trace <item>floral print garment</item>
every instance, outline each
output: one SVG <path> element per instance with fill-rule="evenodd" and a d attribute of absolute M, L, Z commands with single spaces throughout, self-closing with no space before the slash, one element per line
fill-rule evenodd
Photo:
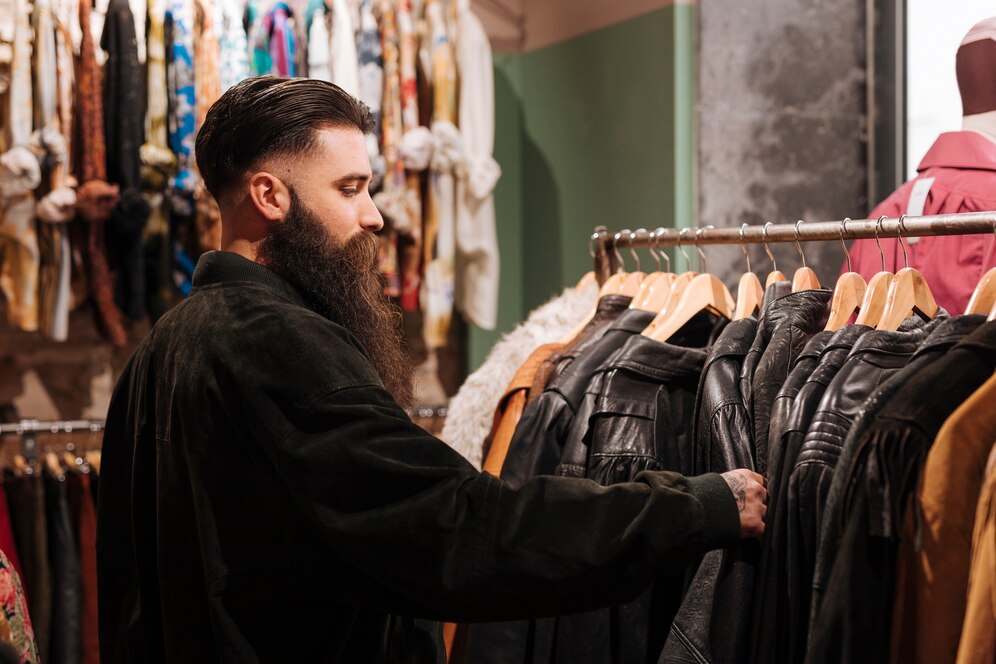
<path fill-rule="evenodd" d="M 3 551 L 0 551 L 0 606 L 2 610 L 0 617 L 0 639 L 13 647 L 22 663 L 37 663 L 39 659 L 36 642 L 20 577 Z"/>

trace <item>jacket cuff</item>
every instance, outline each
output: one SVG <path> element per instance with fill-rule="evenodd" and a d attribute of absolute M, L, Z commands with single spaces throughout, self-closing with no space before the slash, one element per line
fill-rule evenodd
<path fill-rule="evenodd" d="M 719 474 L 711 473 L 688 478 L 688 490 L 702 505 L 704 520 L 702 535 L 704 550 L 723 548 L 737 543 L 741 538 L 740 517 L 736 501 L 728 484 Z"/>

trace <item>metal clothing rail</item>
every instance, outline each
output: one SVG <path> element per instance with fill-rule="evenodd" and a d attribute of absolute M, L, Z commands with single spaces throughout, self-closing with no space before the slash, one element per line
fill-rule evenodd
<path fill-rule="evenodd" d="M 31 460 L 36 459 L 38 452 L 38 434 L 74 434 L 103 432 L 106 421 L 98 420 L 42 421 L 30 419 L 10 424 L 0 424 L 0 436 L 20 436 L 21 442 L 21 452 L 26 459 Z"/>
<path fill-rule="evenodd" d="M 848 220 L 786 224 L 745 225 L 741 227 L 717 228 L 709 226 L 702 228 L 665 229 L 610 232 L 604 227 L 597 227 L 591 237 L 589 246 L 595 262 L 595 273 L 601 283 L 619 267 L 618 249 L 625 248 L 710 245 L 715 244 L 752 244 L 887 238 L 897 238 L 992 233 L 996 233 L 996 211 L 930 216 Z"/>
<path fill-rule="evenodd" d="M 17 423 L 0 424 L 0 436 L 9 435 L 15 435 L 36 434 L 40 433 L 51 434 L 91 433 L 104 431 L 105 424 L 103 420 L 42 421 L 36 420 L 23 420 Z"/>

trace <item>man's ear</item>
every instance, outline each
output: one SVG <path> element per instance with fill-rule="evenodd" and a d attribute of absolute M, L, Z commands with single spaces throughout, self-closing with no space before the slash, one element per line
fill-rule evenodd
<path fill-rule="evenodd" d="M 291 202 L 290 190 L 280 178 L 268 172 L 262 171 L 251 176 L 248 186 L 248 192 L 251 202 L 263 217 L 270 221 L 281 221 L 290 210 Z"/>

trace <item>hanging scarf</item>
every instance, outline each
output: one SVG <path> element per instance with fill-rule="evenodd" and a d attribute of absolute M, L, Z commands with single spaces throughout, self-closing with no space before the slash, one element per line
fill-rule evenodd
<path fill-rule="evenodd" d="M 237 83 L 251 75 L 249 64 L 247 35 L 242 23 L 242 11 L 238 0 L 216 0 L 217 30 L 220 37 L 220 81 L 222 93 Z"/>
<path fill-rule="evenodd" d="M 30 21 L 31 14 L 30 3 L 26 0 L 15 0 L 12 48 L 12 65 L 8 100 L 9 106 L 9 124 L 10 146 L 22 146 L 28 144 L 33 125 L 32 42 L 33 36 Z"/>
<path fill-rule="evenodd" d="M 166 10 L 166 0 L 150 0 L 148 14 L 147 53 L 147 104 L 145 129 L 146 143 L 165 149 L 168 143 L 167 124 L 168 103 L 167 86 L 166 52 L 164 22 Z"/>
<path fill-rule="evenodd" d="M 202 126 L 208 110 L 221 95 L 221 86 L 219 66 L 221 55 L 221 48 L 215 21 L 216 13 L 213 0 L 195 0 L 195 25 L 196 47 L 194 56 L 197 111 L 196 128 Z"/>
<path fill-rule="evenodd" d="M 443 6 L 438 0 L 429 0 L 426 6 L 432 37 L 433 120 L 432 131 L 436 145 L 433 155 L 426 207 L 424 248 L 425 276 L 422 286 L 422 303 L 425 310 L 425 339 L 431 349 L 445 346 L 451 322 L 454 301 L 455 247 L 455 182 L 453 170 L 461 155 L 459 134 L 454 125 L 456 118 L 456 68 L 451 45 L 448 37 Z"/>
<path fill-rule="evenodd" d="M 295 38 L 293 33 L 291 17 L 292 13 L 287 3 L 281 1 L 274 4 L 272 8 L 264 15 L 262 22 L 262 34 L 270 57 L 271 65 L 269 73 L 280 76 L 297 76 L 294 57 L 295 49 Z"/>
<path fill-rule="evenodd" d="M 307 18 L 308 44 L 307 43 L 308 73 L 309 77 L 330 82 L 333 81 L 330 57 L 330 38 L 327 13 L 324 0 L 311 0 L 306 12 Z"/>
<path fill-rule="evenodd" d="M 7 302 L 8 321 L 26 332 L 38 330 L 38 274 L 40 261 L 36 229 L 34 221 L 35 201 L 32 191 L 41 184 L 42 176 L 37 157 L 25 147 L 19 145 L 0 156 L 0 254 L 4 257 L 0 269 L 0 288 Z"/>
<path fill-rule="evenodd" d="M 76 71 L 77 89 L 76 100 L 77 128 L 76 139 L 73 143 L 77 152 L 77 164 L 76 171 L 82 182 L 97 179 L 102 180 L 106 178 L 106 155 L 104 139 L 104 125 L 101 83 L 101 70 L 96 60 L 94 43 L 90 29 L 83 29 L 81 34 L 80 53 Z M 90 21 L 90 3 L 84 0 L 79 3 L 79 20 L 81 26 L 88 26 Z"/>
<path fill-rule="evenodd" d="M 198 178 L 195 173 L 194 150 L 197 111 L 194 60 L 194 17 L 193 4 L 188 0 L 169 0 L 167 5 L 166 20 L 171 23 L 172 34 L 171 59 L 167 64 L 167 74 L 171 113 L 169 117 L 170 145 L 178 159 L 178 170 L 173 179 L 173 187 L 179 195 L 178 202 L 183 200 L 194 192 Z"/>

